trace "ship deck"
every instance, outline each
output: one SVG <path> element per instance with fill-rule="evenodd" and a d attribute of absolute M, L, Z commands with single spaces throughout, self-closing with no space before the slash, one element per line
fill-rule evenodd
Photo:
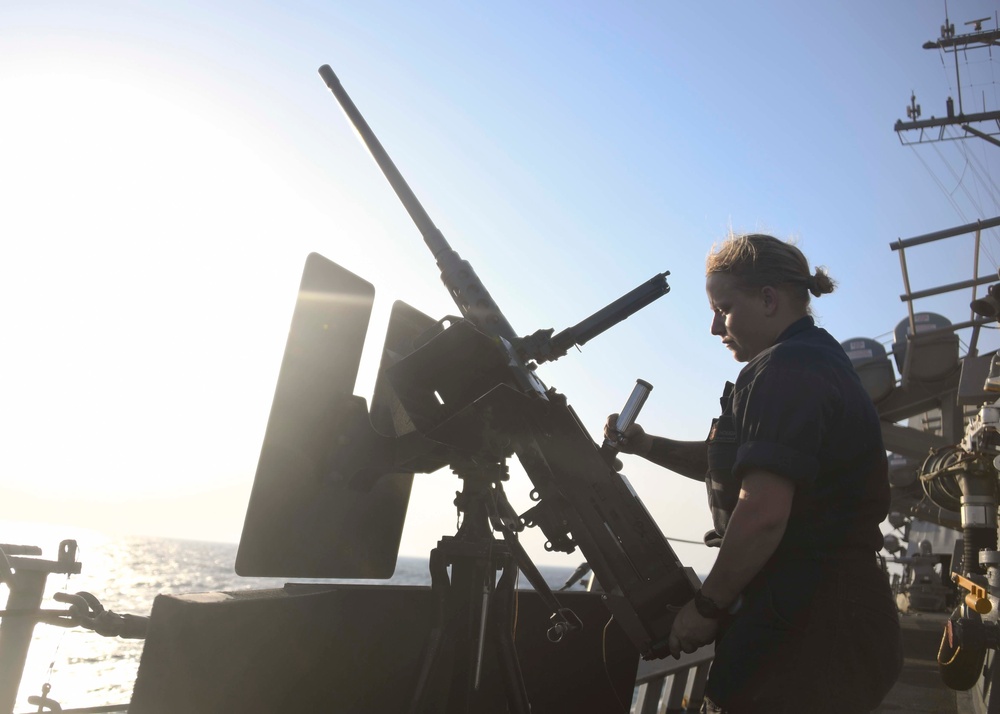
<path fill-rule="evenodd" d="M 873 714 L 886 714 L 903 712 L 907 714 L 971 714 L 974 710 L 969 692 L 957 692 L 946 687 L 941 680 L 936 661 L 936 657 L 944 625 L 949 614 L 912 612 L 901 615 L 902 637 L 904 657 L 903 670 L 897 683 Z"/>

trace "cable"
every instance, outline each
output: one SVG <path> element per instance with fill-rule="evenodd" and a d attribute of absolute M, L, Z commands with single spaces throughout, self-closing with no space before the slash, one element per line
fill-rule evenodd
<path fill-rule="evenodd" d="M 962 176 L 959 176 L 941 152 L 937 142 L 933 142 L 932 146 L 939 158 L 952 176 L 956 183 L 955 187 L 949 195 L 949 199 L 952 199 L 954 192 L 961 188 L 966 197 L 975 209 L 980 215 L 984 214 L 982 210 L 977 204 L 976 200 L 972 197 L 967 188 L 963 183 L 964 171 Z"/>
<path fill-rule="evenodd" d="M 940 180 L 930 168 L 924 159 L 916 150 L 916 146 L 912 144 L 910 146 L 911 150 L 923 166 L 933 181 L 937 184 L 939 188 L 946 197 L 963 222 L 968 222 L 968 221 L 961 209 L 955 201 L 953 197 L 946 189 Z"/>
<path fill-rule="evenodd" d="M 618 702 L 624 714 L 629 714 L 631 708 L 625 704 L 618 695 L 613 678 L 608 667 L 607 646 L 607 637 L 608 629 L 614 620 L 614 616 L 611 616 L 605 625 L 602 631 L 602 662 L 604 667 L 604 671 L 612 692 L 615 698 Z"/>
<path fill-rule="evenodd" d="M 970 164 L 970 167 L 977 180 L 977 188 L 982 187 L 987 193 L 995 208 L 1000 209 L 1000 199 L 997 198 L 1000 191 L 989 174 L 989 172 L 972 150 L 969 148 L 964 140 L 966 137 L 960 136 L 959 149 Z"/>

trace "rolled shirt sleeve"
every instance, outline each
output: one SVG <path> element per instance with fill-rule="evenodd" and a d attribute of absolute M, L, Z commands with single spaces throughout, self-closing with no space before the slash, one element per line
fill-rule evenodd
<path fill-rule="evenodd" d="M 762 469 L 804 485 L 814 485 L 819 475 L 821 444 L 832 418 L 831 385 L 813 370 L 808 370 L 788 359 L 774 359 L 757 372 L 745 386 L 738 383 L 734 400 L 734 411 L 742 416 L 739 420 L 738 448 L 733 469 L 733 475 L 740 479 L 748 471 Z"/>

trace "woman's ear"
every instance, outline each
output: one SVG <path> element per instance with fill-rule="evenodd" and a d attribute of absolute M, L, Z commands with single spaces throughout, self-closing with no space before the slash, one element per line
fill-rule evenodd
<path fill-rule="evenodd" d="M 767 316 L 771 316 L 777 311 L 779 298 L 778 292 L 773 286 L 765 286 L 761 288 L 761 299 Z"/>

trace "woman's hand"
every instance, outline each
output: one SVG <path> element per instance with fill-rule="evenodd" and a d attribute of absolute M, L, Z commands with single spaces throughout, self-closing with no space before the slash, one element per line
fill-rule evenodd
<path fill-rule="evenodd" d="M 668 639 L 668 647 L 673 657 L 679 658 L 682 653 L 692 653 L 702 646 L 714 641 L 719 629 L 719 621 L 700 616 L 692 601 L 684 606 L 677 615 L 674 621 Z"/>
<path fill-rule="evenodd" d="M 619 415 L 616 413 L 609 415 L 604 428 L 604 437 L 622 453 L 642 455 L 648 454 L 653 440 L 638 423 L 634 423 L 627 427 L 623 434 L 616 430 L 617 419 Z"/>

